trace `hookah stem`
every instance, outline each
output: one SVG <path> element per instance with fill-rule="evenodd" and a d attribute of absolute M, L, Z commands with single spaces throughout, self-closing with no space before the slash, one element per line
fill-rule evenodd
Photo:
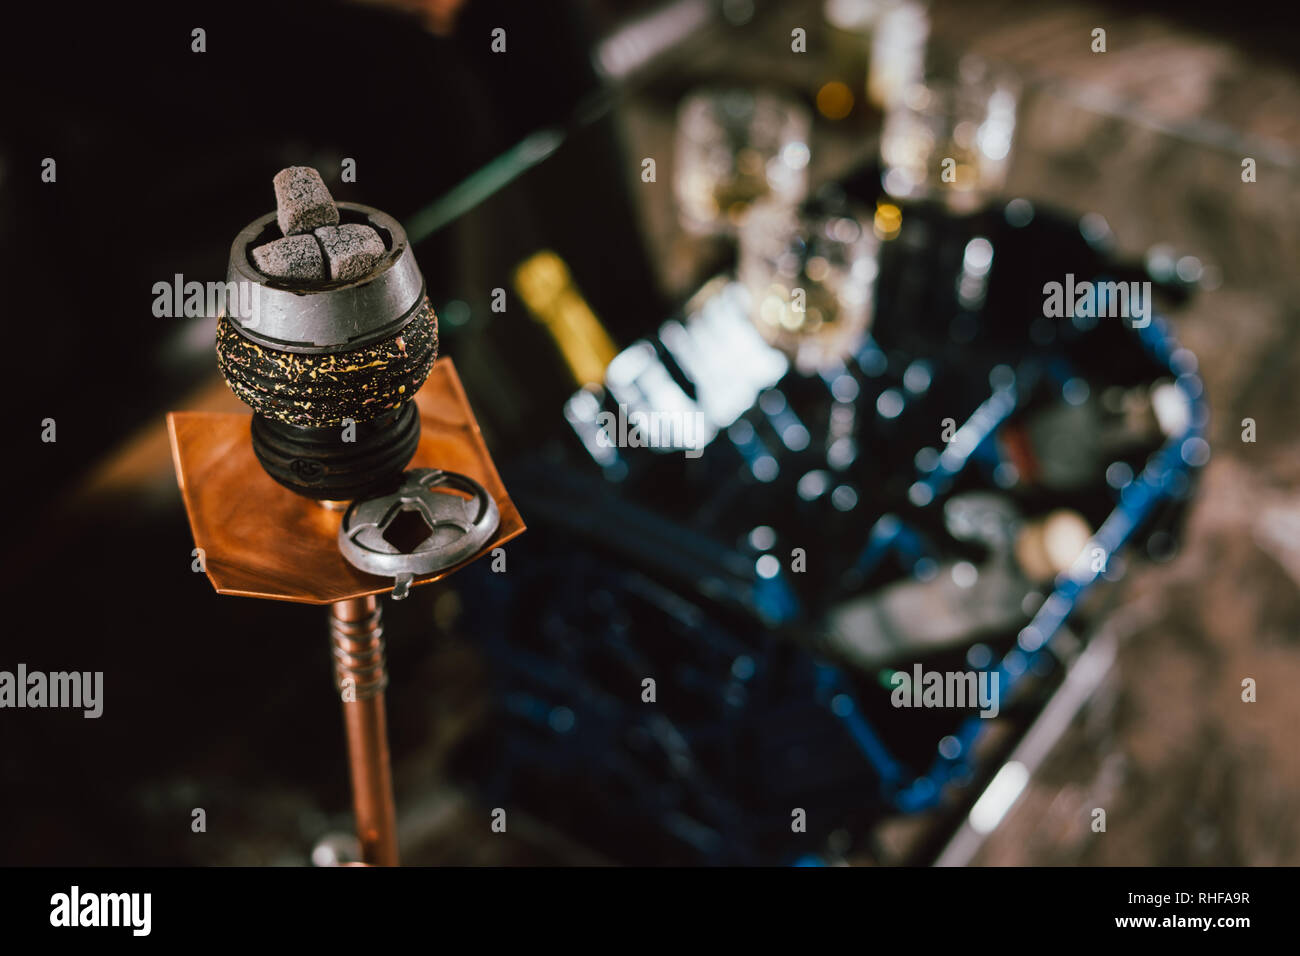
<path fill-rule="evenodd" d="M 357 830 L 364 863 L 381 866 L 398 866 L 396 820 L 385 710 L 385 690 L 387 683 L 382 640 L 382 608 L 375 595 L 336 602 L 331 605 L 329 622 L 336 681 L 341 696 Z"/>

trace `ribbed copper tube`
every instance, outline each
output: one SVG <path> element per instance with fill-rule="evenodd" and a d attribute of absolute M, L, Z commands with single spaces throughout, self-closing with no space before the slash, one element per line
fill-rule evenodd
<path fill-rule="evenodd" d="M 341 695 L 357 829 L 364 862 L 382 866 L 397 866 L 399 861 L 396 834 L 396 820 L 386 722 L 384 691 L 387 685 L 382 638 L 382 609 L 374 595 L 335 603 L 330 607 L 330 627 L 336 684 Z"/>

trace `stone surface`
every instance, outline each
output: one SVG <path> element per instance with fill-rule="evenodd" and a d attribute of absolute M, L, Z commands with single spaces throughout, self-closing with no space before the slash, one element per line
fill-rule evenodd
<path fill-rule="evenodd" d="M 338 210 L 319 173 L 311 167 L 294 166 L 283 169 L 273 179 L 277 205 L 277 218 L 280 229 L 285 236 L 309 233 L 318 227 L 336 225 L 339 221 Z"/>
<path fill-rule="evenodd" d="M 385 246 L 379 235 L 372 227 L 362 224 L 345 224 L 341 226 L 324 226 L 314 231 L 327 264 L 330 278 L 336 280 L 350 280 L 362 278 L 373 269 L 385 252 Z"/>
<path fill-rule="evenodd" d="M 296 235 L 282 238 L 255 248 L 251 252 L 254 263 L 260 271 L 269 276 L 288 279 L 321 280 L 327 277 L 326 268 L 321 249 L 314 237 L 309 235 Z"/>

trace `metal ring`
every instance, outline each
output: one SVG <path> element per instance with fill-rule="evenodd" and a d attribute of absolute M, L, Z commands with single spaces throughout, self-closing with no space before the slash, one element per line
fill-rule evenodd
<path fill-rule="evenodd" d="M 254 220 L 237 235 L 232 246 L 226 281 L 236 284 L 234 294 L 227 296 L 226 316 L 242 337 L 264 346 L 290 352 L 315 353 L 352 349 L 395 334 L 415 317 L 425 295 L 424 281 L 404 230 L 395 219 L 375 208 L 359 204 L 339 202 L 340 221 L 370 224 L 386 242 L 387 255 L 371 273 L 359 280 L 311 283 L 267 277 L 252 264 L 250 248 L 279 237 L 275 211 Z"/>
<path fill-rule="evenodd" d="M 494 499 L 481 484 L 467 476 L 438 469 L 414 469 L 404 474 L 401 487 L 394 493 L 353 502 L 345 514 L 337 536 L 341 553 L 354 566 L 371 574 L 395 577 L 394 599 L 404 598 L 415 576 L 426 575 L 453 566 L 475 555 L 490 539 L 499 525 L 499 510 Z M 423 521 L 426 536 L 408 551 L 403 551 L 386 536 L 403 513 L 416 515 L 411 521 L 418 527 Z M 470 495 L 468 500 L 452 493 L 433 490 L 444 487 Z"/>

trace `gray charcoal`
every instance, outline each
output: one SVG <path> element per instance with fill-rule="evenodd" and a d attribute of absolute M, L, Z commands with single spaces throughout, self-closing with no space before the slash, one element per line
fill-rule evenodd
<path fill-rule="evenodd" d="M 320 246 L 314 237 L 309 235 L 295 235 L 275 240 L 253 249 L 251 254 L 255 264 L 260 271 L 269 276 L 288 279 L 321 280 L 326 279 L 326 269 Z"/>
<path fill-rule="evenodd" d="M 329 226 L 318 228 L 313 232 L 324 253 L 331 280 L 351 280 L 363 277 L 373 269 L 385 253 L 385 246 L 379 235 L 372 227 L 362 224 L 345 224 L 337 227 Z"/>
<path fill-rule="evenodd" d="M 293 166 L 284 169 L 277 173 L 273 181 L 277 204 L 277 220 L 282 233 L 286 236 L 308 233 L 319 227 L 336 225 L 339 221 L 338 209 L 318 172 L 311 167 Z"/>

